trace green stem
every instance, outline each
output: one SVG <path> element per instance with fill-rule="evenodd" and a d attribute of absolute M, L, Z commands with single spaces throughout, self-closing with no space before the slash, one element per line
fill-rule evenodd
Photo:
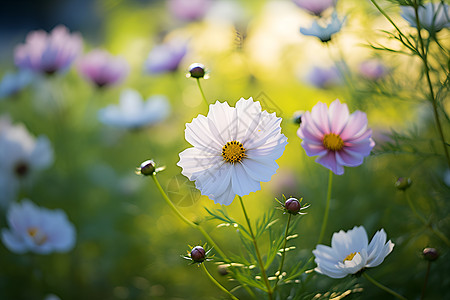
<path fill-rule="evenodd" d="M 320 233 L 318 243 L 316 244 L 320 244 L 322 242 L 325 232 L 326 229 L 329 212 L 330 202 L 331 197 L 332 181 L 333 177 L 333 173 L 330 169 L 329 173 L 328 186 L 326 205 L 324 216 Z"/>
<path fill-rule="evenodd" d="M 220 289 L 226 293 L 234 300 L 240 300 L 236 297 L 219 283 L 209 272 L 206 268 L 205 264 L 203 263 L 201 264 L 202 268 L 210 280 Z"/>
<path fill-rule="evenodd" d="M 198 86 L 202 96 L 202 98 L 207 107 L 209 107 L 209 104 L 206 98 L 200 83 L 200 78 L 196 78 Z"/>
<path fill-rule="evenodd" d="M 420 57 L 423 63 L 429 91 L 429 98 L 432 103 L 434 116 L 436 124 L 443 146 L 448 165 L 450 168 L 450 156 L 446 144 L 438 112 L 437 103 L 434 92 L 430 76 L 430 72 L 428 64 L 427 56 L 427 52 L 425 50 L 423 39 L 421 33 L 421 27 L 418 12 L 418 6 L 417 1 L 413 1 L 413 6 L 414 6 L 418 36 L 420 49 L 422 51 L 418 51 Z"/>
<path fill-rule="evenodd" d="M 406 200 L 407 200 L 408 204 L 413 212 L 419 220 L 437 236 L 448 246 L 450 247 L 450 240 L 441 232 L 437 229 L 433 228 L 431 224 L 422 216 L 419 214 L 415 208 L 415 207 L 406 191 L 404 191 Z"/>
<path fill-rule="evenodd" d="M 255 236 L 252 229 L 251 224 L 249 219 L 241 196 L 238 196 L 239 198 L 242 209 L 251 235 L 253 244 L 256 252 L 259 265 L 261 269 L 262 276 L 264 280 L 266 286 L 269 299 L 271 300 L 273 291 L 272 290 L 265 270 L 263 261 L 262 261 L 260 253 L 257 245 Z"/>
<path fill-rule="evenodd" d="M 178 217 L 191 227 L 196 229 L 200 231 L 206 239 L 208 242 L 217 252 L 224 260 L 229 261 L 229 260 L 222 250 L 216 244 L 209 235 L 202 227 L 186 218 L 175 206 L 164 191 L 156 177 L 156 174 L 152 174 L 151 176 L 154 181 L 156 186 L 158 190 L 161 194 L 163 198 L 169 206 L 175 213 Z"/>
<path fill-rule="evenodd" d="M 367 274 L 367 272 L 365 272 L 364 271 L 363 276 L 373 284 L 383 290 L 389 293 L 399 299 L 406 300 L 408 299 L 406 298 L 387 287 L 378 282 Z"/>
<path fill-rule="evenodd" d="M 282 269 L 284 264 L 286 249 L 287 240 L 290 223 L 292 215 L 289 212 L 288 217 L 288 219 L 285 231 L 285 234 L 283 248 L 281 261 L 277 277 L 275 287 L 274 289 L 276 289 L 277 285 L 278 282 L 282 273 Z"/>
<path fill-rule="evenodd" d="M 431 261 L 428 261 L 428 264 L 425 278 L 424 283 L 421 294 L 421 298 L 420 298 L 421 300 L 424 299 L 426 288 L 429 276 L 431 264 Z"/>

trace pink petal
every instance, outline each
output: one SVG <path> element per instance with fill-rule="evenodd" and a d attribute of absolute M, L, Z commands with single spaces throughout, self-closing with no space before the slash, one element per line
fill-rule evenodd
<path fill-rule="evenodd" d="M 332 102 L 329 108 L 328 115 L 330 122 L 331 126 L 331 130 L 333 133 L 340 134 L 347 123 L 349 118 L 349 111 L 346 103 L 342 104 L 341 104 L 339 100 L 337 99 L 333 102 Z"/>
<path fill-rule="evenodd" d="M 327 134 L 330 133 L 330 127 L 328 115 L 328 108 L 326 104 L 321 102 L 319 102 L 312 108 L 311 113 L 311 118 L 316 126 L 323 134 Z"/>
<path fill-rule="evenodd" d="M 337 175 L 341 175 L 344 173 L 344 169 L 342 166 L 338 164 L 336 159 L 335 152 L 332 151 L 328 151 L 328 153 L 316 159 L 316 162 L 331 170 L 332 171 Z"/>
<path fill-rule="evenodd" d="M 347 124 L 340 134 L 341 138 L 345 141 L 353 139 L 356 137 L 359 137 L 360 134 L 365 131 L 367 127 L 367 123 L 368 123 L 366 114 L 360 111 L 355 111 L 349 118 Z"/>

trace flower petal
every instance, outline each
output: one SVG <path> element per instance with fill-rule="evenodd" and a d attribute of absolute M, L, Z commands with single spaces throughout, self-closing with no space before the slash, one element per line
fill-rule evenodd
<path fill-rule="evenodd" d="M 346 103 L 342 104 L 341 104 L 339 100 L 337 99 L 331 103 L 328 112 L 328 117 L 330 121 L 331 130 L 333 133 L 340 134 L 346 125 L 348 121 L 349 115 L 349 111 Z"/>

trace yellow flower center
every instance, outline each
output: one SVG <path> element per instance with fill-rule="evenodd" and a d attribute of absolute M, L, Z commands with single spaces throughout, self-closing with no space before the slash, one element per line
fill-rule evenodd
<path fill-rule="evenodd" d="M 37 245 L 41 245 L 46 242 L 47 238 L 47 236 L 40 231 L 39 230 L 38 228 L 34 227 L 30 227 L 27 231 L 29 235 L 34 241 Z"/>
<path fill-rule="evenodd" d="M 344 143 L 341 137 L 338 135 L 334 133 L 328 133 L 330 134 L 326 134 L 323 139 L 323 145 L 328 149 L 332 151 L 338 151 L 342 149 L 344 145 Z"/>
<path fill-rule="evenodd" d="M 348 261 L 352 261 L 352 260 L 357 253 L 360 253 L 358 252 L 354 252 L 346 256 L 344 260 L 343 261 L 343 262 Z"/>
<path fill-rule="evenodd" d="M 232 142 L 227 142 L 227 144 L 223 146 L 222 151 L 222 155 L 223 159 L 227 162 L 232 163 L 240 162 L 245 155 L 245 149 L 241 143 L 237 141 L 230 141 Z"/>

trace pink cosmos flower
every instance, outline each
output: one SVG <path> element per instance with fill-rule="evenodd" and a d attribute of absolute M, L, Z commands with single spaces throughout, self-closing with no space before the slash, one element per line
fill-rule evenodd
<path fill-rule="evenodd" d="M 173 39 L 163 43 L 155 46 L 149 53 L 144 65 L 145 70 L 150 74 L 159 74 L 176 71 L 187 52 L 187 41 L 177 39 Z"/>
<path fill-rule="evenodd" d="M 59 25 L 53 29 L 51 33 L 49 34 L 42 30 L 35 31 L 31 32 L 27 35 L 25 44 L 18 45 L 15 50 L 15 64 L 22 69 L 27 69 L 38 72 L 50 74 L 67 69 L 82 51 L 82 38 L 78 33 L 70 34 L 68 29 L 64 25 Z"/>
<path fill-rule="evenodd" d="M 367 60 L 362 62 L 359 66 L 359 73 L 364 77 L 370 80 L 377 80 L 382 78 L 386 76 L 388 72 L 388 69 L 385 64 L 381 61 L 377 59 L 370 59 L 372 60 Z"/>
<path fill-rule="evenodd" d="M 117 84 L 121 82 L 129 73 L 129 66 L 126 60 L 121 57 L 115 57 L 105 50 L 95 49 L 84 56 L 79 62 L 78 69 L 82 76 L 96 84 L 99 87 Z"/>
<path fill-rule="evenodd" d="M 326 104 L 319 102 L 313 107 L 311 112 L 306 112 L 302 117 L 301 125 L 297 133 L 302 140 L 301 144 L 308 156 L 318 156 L 316 161 L 336 174 L 341 176 L 344 172 L 343 166 L 355 167 L 362 164 L 364 157 L 369 155 L 375 144 L 371 137 L 372 133 L 371 129 L 367 128 L 367 115 L 359 110 L 350 115 L 346 104 L 341 104 L 337 98 L 328 108 Z"/>
<path fill-rule="evenodd" d="M 322 12 L 331 7 L 335 6 L 337 0 L 292 0 L 295 4 L 301 8 L 306 10 L 310 13 L 314 15 L 321 16 Z"/>
<path fill-rule="evenodd" d="M 187 21 L 193 21 L 201 19 L 205 15 L 209 8 L 211 4 L 211 0 L 170 0 L 167 2 L 169 10 L 174 17 L 180 20 Z"/>

